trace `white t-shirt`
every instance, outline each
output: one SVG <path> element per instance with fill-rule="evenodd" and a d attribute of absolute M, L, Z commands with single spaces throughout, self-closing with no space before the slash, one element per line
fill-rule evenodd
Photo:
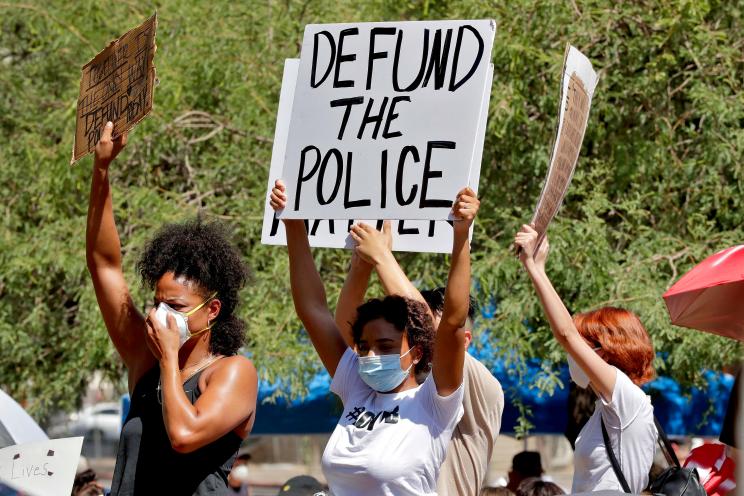
<path fill-rule="evenodd" d="M 594 413 L 579 433 L 575 445 L 574 472 L 572 493 L 579 493 L 602 490 L 623 490 L 614 471 L 604 444 L 600 420 L 600 416 L 604 421 L 613 450 L 632 492 L 638 494 L 647 487 L 649 470 L 653 461 L 657 437 L 657 433 L 654 423 L 653 407 L 648 396 L 619 369 L 616 369 L 616 379 L 611 401 L 606 403 L 603 398 L 597 400 Z"/>
<path fill-rule="evenodd" d="M 343 402 L 344 410 L 322 456 L 322 469 L 334 496 L 413 496 L 436 495 L 436 480 L 455 426 L 463 414 L 463 385 L 447 397 L 438 396 L 432 374 L 417 388 L 397 393 L 379 393 L 370 388 L 358 375 L 358 355 L 349 348 L 340 360 L 330 388 Z"/>

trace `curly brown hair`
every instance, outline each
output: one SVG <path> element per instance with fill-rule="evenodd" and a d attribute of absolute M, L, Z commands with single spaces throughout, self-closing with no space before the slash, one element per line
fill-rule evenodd
<path fill-rule="evenodd" d="M 233 314 L 239 302 L 239 291 L 249 280 L 249 272 L 239 252 L 230 241 L 230 236 L 226 227 L 218 222 L 207 223 L 198 218 L 181 223 L 164 225 L 145 246 L 137 265 L 142 281 L 147 288 L 153 289 L 160 278 L 167 272 L 172 272 L 177 276 L 183 276 L 200 287 L 204 298 L 215 291 L 222 305 L 211 332 L 210 343 L 210 352 L 228 356 L 235 355 L 243 344 L 245 336 L 245 323 Z"/>
<path fill-rule="evenodd" d="M 355 344 L 359 344 L 364 326 L 371 321 L 381 318 L 393 325 L 399 332 L 405 332 L 410 347 L 418 346 L 422 353 L 420 361 L 415 365 L 414 370 L 416 374 L 424 372 L 428 372 L 433 354 L 434 339 L 435 333 L 431 316 L 425 304 L 402 296 L 393 295 L 380 299 L 373 299 L 369 300 L 357 308 L 357 317 L 352 326 L 353 337 Z"/>

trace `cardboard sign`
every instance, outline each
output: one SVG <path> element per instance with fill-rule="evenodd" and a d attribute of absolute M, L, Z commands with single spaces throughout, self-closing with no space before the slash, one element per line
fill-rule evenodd
<path fill-rule="evenodd" d="M 564 61 L 561 88 L 560 108 L 557 128 L 547 176 L 531 222 L 535 223 L 535 228 L 539 235 L 538 248 L 545 235 L 549 224 L 555 216 L 560 207 L 573 175 L 585 132 L 594 91 L 599 79 L 589 60 L 573 46 L 567 45 Z"/>
<path fill-rule="evenodd" d="M 299 59 L 287 59 L 285 63 L 275 129 L 271 163 L 268 180 L 262 231 L 262 243 L 269 245 L 286 245 L 286 237 L 283 224 L 277 217 L 270 205 L 269 196 L 275 180 L 281 177 L 282 162 L 286 145 L 293 98 L 299 65 Z M 441 253 L 450 253 L 452 248 L 453 232 L 450 222 L 429 220 L 399 220 L 393 222 L 393 250 L 398 251 Z M 351 248 L 355 245 L 348 231 L 354 220 L 312 220 L 306 222 L 309 241 L 312 247 Z M 493 75 L 493 65 L 490 64 L 486 83 L 483 90 L 482 106 L 480 114 L 477 134 L 476 152 L 470 170 L 469 186 L 477 193 L 487 118 L 491 83 Z M 366 221 L 381 230 L 382 220 Z"/>
<path fill-rule="evenodd" d="M 318 218 L 347 219 L 361 218 L 447 220 L 455 194 L 466 185 L 478 142 L 477 135 L 495 30 L 494 20 L 310 25 L 306 27 L 292 108 L 282 175 L 291 201 L 280 217 L 309 219 Z"/>
<path fill-rule="evenodd" d="M 83 436 L 70 438 L 55 439 L 32 443 L 9 446 L 0 450 L 0 481 L 8 485 L 31 495 L 40 496 L 70 494 L 79 461 L 83 440 Z"/>
<path fill-rule="evenodd" d="M 102 51 L 83 67 L 77 109 L 75 137 L 71 164 L 93 151 L 100 137 L 101 132 L 107 121 L 114 122 L 113 138 L 115 138 L 132 128 L 151 111 L 153 102 L 153 89 L 155 82 L 155 69 L 153 63 L 157 17 L 156 13 L 141 25 L 113 41 Z"/>

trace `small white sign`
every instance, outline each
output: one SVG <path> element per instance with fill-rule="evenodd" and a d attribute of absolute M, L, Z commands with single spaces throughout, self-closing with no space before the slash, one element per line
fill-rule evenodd
<path fill-rule="evenodd" d="M 275 180 L 281 177 L 282 158 L 286 144 L 296 79 L 299 63 L 299 59 L 287 59 L 285 63 L 278 109 L 266 198 L 262 230 L 262 243 L 269 245 L 286 245 L 286 237 L 283 224 L 276 216 L 269 202 L 269 195 Z M 398 220 L 393 222 L 393 250 L 398 251 L 441 253 L 450 253 L 452 248 L 452 228 L 450 222 L 438 220 Z M 354 220 L 307 220 L 307 228 L 309 241 L 312 247 L 342 248 L 353 248 L 354 242 L 347 233 Z M 489 105 L 491 84 L 493 76 L 493 66 L 491 63 L 484 86 L 477 135 L 476 151 L 470 170 L 468 182 L 477 193 L 480 174 L 482 153 Z M 367 221 L 368 224 L 381 228 L 382 221 Z"/>
<path fill-rule="evenodd" d="M 491 50 L 495 33 L 495 22 L 491 20 L 308 25 L 305 30 L 282 172 L 290 202 L 279 217 L 309 219 L 315 218 L 354 219 L 361 218 L 447 220 L 455 194 L 467 184 L 471 166 L 477 153 L 479 120 L 483 103 L 483 90 L 488 80 Z"/>
<path fill-rule="evenodd" d="M 73 437 L 74 438 L 53 439 L 39 442 L 15 445 L 0 449 L 0 481 L 9 486 L 34 496 L 53 496 L 70 494 L 78 465 L 83 441 L 83 437 Z"/>

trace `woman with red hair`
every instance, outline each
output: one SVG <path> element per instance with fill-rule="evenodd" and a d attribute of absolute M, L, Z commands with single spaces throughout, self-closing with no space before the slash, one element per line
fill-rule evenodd
<path fill-rule="evenodd" d="M 538 235 L 532 226 L 523 225 L 515 237 L 515 244 L 521 249 L 520 258 L 532 281 L 555 337 L 567 353 L 571 379 L 582 388 L 591 387 L 598 397 L 594 413 L 582 429 L 576 441 L 572 494 L 602 490 L 623 490 L 614 470 L 604 441 L 603 426 L 607 433 L 612 449 L 632 493 L 640 493 L 648 485 L 648 475 L 653 459 L 657 437 L 652 406 L 649 397 L 638 387 L 653 377 L 654 350 L 648 334 L 636 315 L 626 309 L 607 307 L 577 315 L 572 318 L 544 271 L 549 247 L 546 238 L 538 248 Z"/>

